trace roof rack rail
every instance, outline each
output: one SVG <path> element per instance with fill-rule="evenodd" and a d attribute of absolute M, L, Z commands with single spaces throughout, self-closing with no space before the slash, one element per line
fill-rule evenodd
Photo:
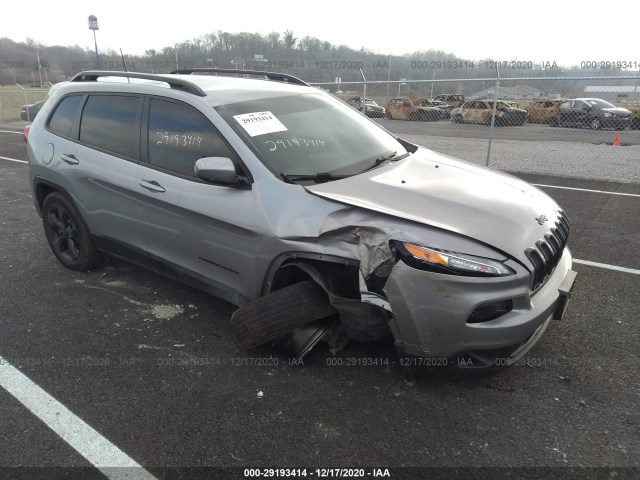
<path fill-rule="evenodd" d="M 70 81 L 75 82 L 96 81 L 101 77 L 118 77 L 142 79 L 167 83 L 173 89 L 179 90 L 194 94 L 203 97 L 207 95 L 199 86 L 192 82 L 171 76 L 134 72 L 112 71 L 83 71 L 75 75 Z"/>
<path fill-rule="evenodd" d="M 299 85 L 309 86 L 306 82 L 295 76 L 283 73 L 263 71 L 253 70 L 240 70 L 230 69 L 210 68 L 206 68 L 183 68 L 175 69 L 169 72 L 171 74 L 183 74 L 206 73 L 218 73 L 230 75 L 246 75 L 263 76 L 270 80 Z"/>

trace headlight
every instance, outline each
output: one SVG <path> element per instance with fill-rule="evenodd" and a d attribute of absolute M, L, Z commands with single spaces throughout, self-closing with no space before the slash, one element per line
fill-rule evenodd
<path fill-rule="evenodd" d="M 605 112 L 604 115 L 604 117 L 608 118 L 614 116 L 611 113 L 607 112 Z"/>
<path fill-rule="evenodd" d="M 513 275 L 514 271 L 502 262 L 497 260 L 444 250 L 429 248 L 415 245 L 403 242 L 395 242 L 401 254 L 404 261 L 415 268 L 426 270 L 430 270 L 441 273 L 457 275 L 474 276 L 485 276 L 492 277 Z"/>

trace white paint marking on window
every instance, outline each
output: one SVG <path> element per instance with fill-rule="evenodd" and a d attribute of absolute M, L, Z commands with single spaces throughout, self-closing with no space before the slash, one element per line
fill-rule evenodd
<path fill-rule="evenodd" d="M 572 190 L 588 192 L 605 194 L 614 195 L 636 197 L 640 197 L 640 194 L 635 194 L 618 192 L 604 191 L 589 189 L 584 189 L 580 188 L 559 186 L 553 185 L 537 184 L 533 184 L 534 186 L 546 188 L 551 188 Z"/>
<path fill-rule="evenodd" d="M 573 259 L 574 263 L 606 269 L 612 270 L 639 275 L 640 275 L 640 270 L 623 267 L 595 262 L 584 260 L 577 259 Z"/>
<path fill-rule="evenodd" d="M 0 159 L 21 163 L 27 164 L 28 162 L 26 161 L 15 159 L 7 157 L 0 156 Z"/>
<path fill-rule="evenodd" d="M 6 390 L 88 461 L 102 472 L 108 478 L 114 480 L 157 480 L 153 476 L 128 456 L 32 381 L 16 368 L 0 356 L 0 386 Z"/>

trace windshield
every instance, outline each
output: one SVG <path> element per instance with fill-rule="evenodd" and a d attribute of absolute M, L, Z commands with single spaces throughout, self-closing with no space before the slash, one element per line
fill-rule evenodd
<path fill-rule="evenodd" d="M 601 108 L 616 108 L 614 105 L 606 101 L 599 99 L 586 99 L 588 100 L 584 100 L 591 106 L 593 106 Z"/>
<path fill-rule="evenodd" d="M 399 157 L 407 152 L 396 139 L 355 110 L 328 96 L 318 93 L 305 94 L 247 101 L 215 107 L 217 111 L 266 166 L 275 174 L 304 175 L 326 172 L 337 174 L 356 174 L 376 159 L 395 151 Z"/>

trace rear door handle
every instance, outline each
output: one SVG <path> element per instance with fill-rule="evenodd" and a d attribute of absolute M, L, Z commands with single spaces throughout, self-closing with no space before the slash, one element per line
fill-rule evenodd
<path fill-rule="evenodd" d="M 158 183 L 159 182 L 154 181 L 144 180 L 140 180 L 139 183 L 140 186 L 153 192 L 157 192 L 161 193 L 166 191 L 167 190 Z"/>
<path fill-rule="evenodd" d="M 79 161 L 74 155 L 70 154 L 60 154 L 60 159 L 70 165 L 75 165 L 79 164 Z"/>

